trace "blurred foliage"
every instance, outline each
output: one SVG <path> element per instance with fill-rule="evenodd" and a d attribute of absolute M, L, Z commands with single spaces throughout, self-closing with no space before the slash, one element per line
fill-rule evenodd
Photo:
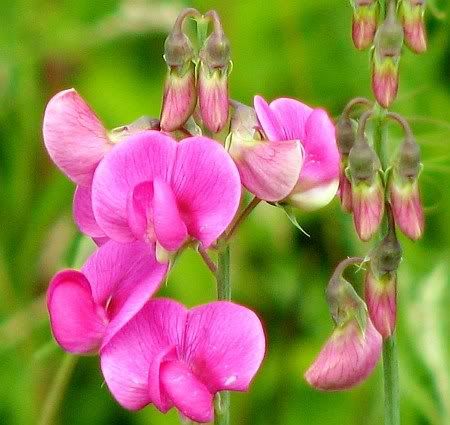
<path fill-rule="evenodd" d="M 41 123 L 46 102 L 56 91 L 74 86 L 111 128 L 146 114 L 158 116 L 165 68 L 161 52 L 166 33 L 183 5 L 191 5 L 205 11 L 214 7 L 219 13 L 232 44 L 234 69 L 231 79 L 232 97 L 251 104 L 254 93 L 270 98 L 288 95 L 328 109 L 335 117 L 352 96 L 371 96 L 368 60 L 370 54 L 353 50 L 350 36 L 351 10 L 346 0 L 209 1 L 182 2 L 131 0 L 99 2 L 84 0 L 13 0 L 1 2 L 0 31 L 0 424 L 23 425 L 38 423 L 45 401 L 64 356 L 52 341 L 45 306 L 45 290 L 51 275 L 63 265 L 76 231 L 70 215 L 73 185 L 52 166 L 42 145 Z M 298 215 L 310 239 L 294 228 L 280 210 L 261 204 L 240 230 L 232 245 L 234 299 L 255 309 L 266 325 L 268 348 L 265 362 L 249 393 L 232 395 L 233 424 L 274 425 L 382 423 L 382 389 L 380 367 L 367 382 L 350 392 L 321 393 L 309 388 L 301 377 L 332 329 L 323 291 L 334 266 L 345 256 L 366 254 L 370 247 L 355 240 L 350 216 L 344 215 L 336 201 L 319 213 Z M 424 167 L 421 179 L 428 224 L 424 239 L 416 244 L 402 238 L 404 254 L 399 281 L 399 332 L 402 414 L 404 425 L 450 425 L 449 272 L 450 212 L 450 97 L 450 30 L 448 17 L 439 21 L 428 12 L 429 51 L 420 57 L 405 50 L 402 57 L 400 92 L 393 109 L 409 117 L 422 148 Z M 150 407 L 133 414 L 116 405 L 102 381 L 97 358 L 82 358 L 73 364 L 73 373 L 54 422 L 67 425 L 102 424 L 178 424 L 178 416 L 174 410 L 165 416 Z M 190 250 L 182 255 L 161 295 L 171 296 L 189 305 L 210 301 L 215 295 L 212 278 L 196 254 Z M 435 0 L 432 7 L 450 15 L 450 2 Z M 392 128 L 389 141 L 394 151 L 400 135 Z"/>

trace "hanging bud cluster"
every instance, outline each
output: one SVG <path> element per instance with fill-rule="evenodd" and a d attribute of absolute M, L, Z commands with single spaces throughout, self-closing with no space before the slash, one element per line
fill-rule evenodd
<path fill-rule="evenodd" d="M 203 18 L 196 9 L 186 9 L 180 14 L 175 23 L 172 31 L 166 39 L 164 58 L 168 67 L 168 74 L 165 82 L 161 115 L 161 130 L 171 132 L 182 127 L 193 114 L 198 102 L 198 112 L 204 126 L 210 131 L 215 133 L 220 131 L 228 121 L 228 77 L 231 67 L 229 42 L 224 33 L 217 13 L 213 11 L 207 12 Z M 185 20 L 192 17 L 201 20 L 206 20 L 212 22 L 212 30 L 205 40 L 200 40 L 203 44 L 196 50 L 193 43 L 184 31 Z"/>

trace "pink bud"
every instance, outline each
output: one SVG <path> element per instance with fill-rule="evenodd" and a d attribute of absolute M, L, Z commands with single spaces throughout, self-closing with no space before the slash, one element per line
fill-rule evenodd
<path fill-rule="evenodd" d="M 360 50 L 366 49 L 372 45 L 377 27 L 378 13 L 379 8 L 378 6 L 378 2 L 373 0 L 357 0 L 355 1 L 352 25 L 352 37 L 355 47 Z"/>
<path fill-rule="evenodd" d="M 365 329 L 362 330 L 357 320 L 353 318 L 342 325 L 336 327 L 333 333 L 321 350 L 317 358 L 305 374 L 305 378 L 311 386 L 321 390 L 342 390 L 350 388 L 360 383 L 369 376 L 375 367 L 381 354 L 382 340 L 381 336 L 375 328 L 369 318 L 367 318 Z"/>
<path fill-rule="evenodd" d="M 347 177 L 345 173 L 345 164 L 342 162 L 341 166 L 339 182 L 339 195 L 341 202 L 342 209 L 346 212 L 351 213 L 353 208 L 352 205 L 352 188 L 351 183 Z"/>
<path fill-rule="evenodd" d="M 427 47 L 427 40 L 424 20 L 425 6 L 425 0 L 405 0 L 400 3 L 400 16 L 402 21 L 406 45 L 415 53 L 422 53 L 426 51 Z"/>
<path fill-rule="evenodd" d="M 398 70 L 398 60 L 391 58 L 381 59 L 377 57 L 375 52 L 373 60 L 372 79 L 372 88 L 378 103 L 385 108 L 388 108 L 397 96 L 399 75 Z"/>

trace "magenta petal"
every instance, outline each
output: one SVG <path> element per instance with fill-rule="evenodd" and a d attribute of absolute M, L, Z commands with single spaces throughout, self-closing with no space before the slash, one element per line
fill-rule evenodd
<path fill-rule="evenodd" d="M 133 241 L 135 237 L 128 223 L 127 208 L 128 200 L 136 185 L 145 181 L 153 181 L 156 176 L 165 181 L 169 180 L 176 152 L 177 144 L 172 138 L 156 131 L 146 131 L 128 138 L 126 143 L 119 144 L 116 148 L 109 153 L 99 165 L 94 176 L 92 191 L 93 209 L 98 224 L 110 238 L 122 242 Z"/>
<path fill-rule="evenodd" d="M 169 361 L 162 364 L 160 373 L 161 379 L 161 385 L 164 390 L 173 403 L 182 414 L 193 421 L 201 423 L 210 422 L 213 418 L 213 397 L 206 386 L 200 381 L 196 377 L 188 367 L 182 361 Z"/>
<path fill-rule="evenodd" d="M 305 377 L 309 384 L 316 388 L 323 390 L 341 390 L 350 388 L 360 383 L 369 376 L 375 367 L 381 355 L 382 342 L 382 338 L 368 317 L 365 333 L 362 333 L 356 320 L 347 323 L 344 328 L 336 328 L 334 332 L 323 348 L 314 362 L 305 374 Z"/>
<path fill-rule="evenodd" d="M 128 224 L 136 239 L 154 241 L 155 237 L 153 227 L 153 209 L 152 205 L 153 201 L 153 182 L 148 181 L 137 184 L 128 197 L 127 204 Z"/>
<path fill-rule="evenodd" d="M 74 196 L 73 203 L 73 211 L 74 219 L 80 231 L 94 238 L 104 238 L 106 235 L 98 225 L 95 219 L 92 209 L 91 190 L 90 186 L 85 187 L 81 186 L 77 186 Z"/>
<path fill-rule="evenodd" d="M 274 141 L 285 140 L 284 133 L 282 129 L 281 123 L 279 122 L 277 114 L 273 111 L 265 100 L 265 99 L 260 96 L 254 96 L 254 108 L 257 115 L 258 119 L 265 134 L 269 140 Z"/>
<path fill-rule="evenodd" d="M 156 238 L 162 247 L 169 251 L 176 251 L 184 242 L 187 236 L 187 231 L 186 226 L 180 216 L 175 197 L 170 186 L 159 178 L 155 178 L 153 182 L 154 197 L 153 200 L 153 222 Z"/>
<path fill-rule="evenodd" d="M 274 142 L 255 142 L 255 144 L 247 146 L 244 144 L 231 153 L 235 161 L 239 171 L 243 185 L 252 193 L 259 198 L 271 202 L 275 202 L 286 198 L 292 191 L 298 180 L 302 163 L 302 151 L 298 141 L 276 141 Z"/>
<path fill-rule="evenodd" d="M 263 359 L 265 350 L 265 338 L 261 323 L 255 313 L 245 307 L 229 302 L 223 301 L 212 303 L 192 309 L 190 313 L 186 329 L 186 339 L 184 349 L 185 361 L 189 363 L 194 373 L 209 389 L 213 393 L 224 390 L 246 391 L 258 369 Z"/>
<path fill-rule="evenodd" d="M 55 275 L 50 284 L 47 294 L 47 303 L 53 334 L 59 345 L 69 352 L 78 354 L 83 353 L 88 353 L 97 349 L 99 346 L 104 333 L 106 321 L 102 317 L 102 311 L 96 305 L 93 299 L 89 282 L 83 274 L 74 270 L 64 270 Z"/>
<path fill-rule="evenodd" d="M 50 100 L 46 108 L 43 124 L 43 134 L 45 144 L 51 158 L 66 175 L 76 183 L 85 186 L 90 184 L 97 165 L 106 153 L 112 146 L 108 141 L 105 128 L 88 105 L 73 88 L 59 93 Z"/>
<path fill-rule="evenodd" d="M 223 147 L 216 142 L 204 137 L 193 137 L 182 140 L 178 145 L 177 155 L 172 178 L 172 187 L 178 204 L 178 208 L 190 235 L 197 238 L 206 248 L 220 236 L 230 223 L 235 215 L 239 205 L 241 193 L 241 185 L 238 171 L 231 158 Z"/>
<path fill-rule="evenodd" d="M 101 367 L 106 382 L 110 390 L 119 403 L 125 408 L 134 410 L 139 409 L 151 402 L 160 399 L 159 388 L 157 394 L 150 393 L 149 382 L 149 375 L 150 367 L 155 358 L 172 347 L 181 344 L 186 321 L 187 311 L 183 306 L 171 300 L 155 299 L 147 302 L 140 312 L 121 329 L 101 351 Z"/>

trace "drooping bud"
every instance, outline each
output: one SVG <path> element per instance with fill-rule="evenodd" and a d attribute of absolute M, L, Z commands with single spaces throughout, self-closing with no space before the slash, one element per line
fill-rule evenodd
<path fill-rule="evenodd" d="M 380 173 L 381 164 L 373 148 L 368 144 L 367 139 L 363 136 L 358 136 L 357 140 L 349 154 L 347 170 L 351 181 L 352 189 L 352 203 L 353 217 L 355 228 L 360 239 L 367 242 L 376 232 L 382 220 L 384 209 L 384 189 Z"/>
<path fill-rule="evenodd" d="M 355 47 L 360 50 L 366 49 L 372 45 L 374 38 L 377 26 L 379 7 L 377 0 L 353 0 L 352 38 Z"/>
<path fill-rule="evenodd" d="M 230 49 L 230 43 L 224 33 L 218 16 L 215 11 L 210 11 L 206 15 L 211 17 L 213 24 L 213 30 L 206 40 L 199 53 L 200 60 L 198 74 L 198 90 L 200 114 L 204 124 L 210 131 L 217 133 L 224 127 L 228 119 L 229 102 L 228 87 L 228 76 L 231 70 Z"/>
<path fill-rule="evenodd" d="M 303 154 L 298 140 L 287 141 L 269 141 L 262 138 L 258 120 L 254 109 L 245 105 L 232 101 L 231 130 L 228 140 L 230 144 L 229 152 L 235 162 L 240 174 L 242 183 L 246 189 L 260 199 L 270 202 L 277 202 L 287 197 L 292 191 L 298 180 L 303 160 Z"/>
<path fill-rule="evenodd" d="M 365 282 L 365 299 L 368 309 L 369 315 L 375 327 L 384 338 L 390 337 L 394 331 L 396 322 L 396 315 L 397 307 L 396 303 L 397 287 L 397 271 L 401 258 L 401 248 L 395 233 L 395 225 L 390 212 L 389 227 L 388 233 L 372 253 L 370 261 L 370 265 L 366 273 Z"/>
<path fill-rule="evenodd" d="M 412 51 L 419 54 L 425 52 L 427 48 L 427 43 L 426 30 L 424 21 L 425 5 L 425 0 L 404 0 L 401 1 L 399 10 L 404 32 L 405 42 Z"/>
<path fill-rule="evenodd" d="M 168 67 L 168 72 L 164 86 L 164 91 L 161 114 L 161 129 L 168 132 L 176 130 L 184 124 L 193 112 L 196 105 L 195 72 L 195 65 L 193 61 L 195 57 L 195 53 L 191 42 L 182 29 L 185 19 L 190 16 L 199 15 L 195 9 L 185 9 L 178 17 L 175 23 L 172 31 L 166 39 L 164 47 L 165 52 L 164 57 Z"/>
<path fill-rule="evenodd" d="M 341 205 L 343 210 L 350 213 L 352 210 L 352 194 L 351 183 L 346 174 L 346 169 L 348 165 L 348 155 L 355 142 L 356 133 L 355 122 L 348 117 L 342 116 L 336 124 L 336 140 L 340 155 L 339 191 L 339 196 L 341 201 Z"/>
<path fill-rule="evenodd" d="M 381 354 L 382 338 L 373 325 L 368 315 L 366 307 L 363 301 L 356 293 L 352 286 L 342 275 L 347 266 L 363 260 L 351 258 L 343 261 L 337 268 L 327 288 L 327 300 L 330 307 L 330 311 L 336 326 L 331 336 L 325 344 L 314 362 L 305 374 L 306 379 L 311 386 L 323 390 L 341 390 L 349 388 L 358 384 L 368 377 L 373 370 Z"/>
<path fill-rule="evenodd" d="M 420 161 L 420 148 L 412 136 L 407 136 L 401 146 L 398 157 L 392 168 L 388 181 L 388 191 L 389 197 L 392 207 L 393 215 L 396 223 L 403 233 L 411 239 L 416 240 L 422 236 L 424 229 L 424 215 L 420 195 L 418 180 L 421 166 Z"/>
<path fill-rule="evenodd" d="M 403 43 L 403 29 L 397 19 L 395 7 L 394 3 L 389 3 L 389 8 L 386 20 L 383 23 L 378 29 L 375 36 L 374 50 L 372 60 L 372 86 L 374 94 L 379 104 L 385 108 L 388 108 L 396 97 L 398 89 L 399 69 L 399 65 L 401 54 L 401 50 Z"/>

